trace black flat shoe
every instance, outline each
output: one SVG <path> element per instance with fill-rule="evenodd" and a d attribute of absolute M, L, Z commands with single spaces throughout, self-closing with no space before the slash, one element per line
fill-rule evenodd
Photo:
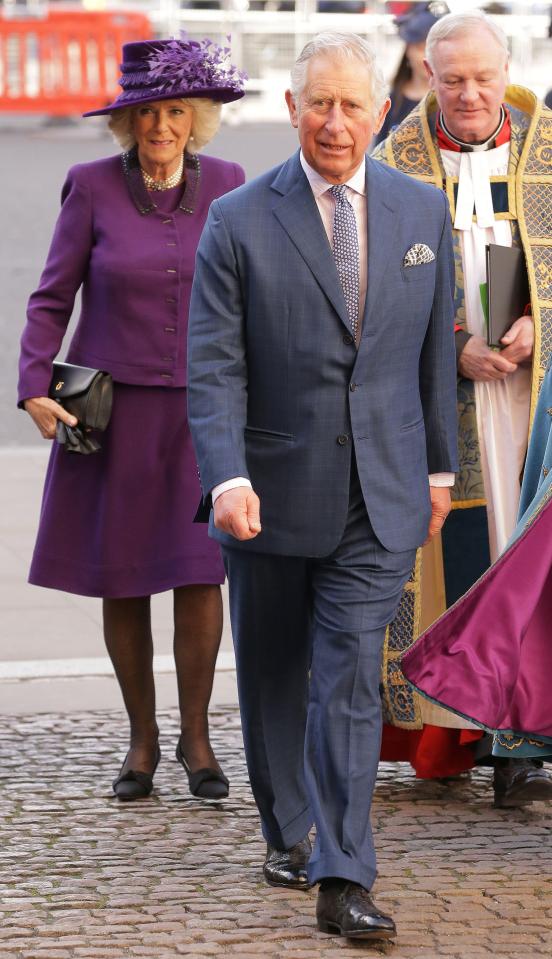
<path fill-rule="evenodd" d="M 223 773 L 213 768 L 202 768 L 192 773 L 183 754 L 180 738 L 176 747 L 176 757 L 178 761 L 183 767 L 187 775 L 190 792 L 197 798 L 219 800 L 227 797 L 229 793 L 229 781 Z"/>
<path fill-rule="evenodd" d="M 267 843 L 267 852 L 263 868 L 263 875 L 268 885 L 308 891 L 311 887 L 307 873 L 307 864 L 311 855 L 312 849 L 310 840 L 308 836 L 288 849 L 280 850 Z"/>
<path fill-rule="evenodd" d="M 128 770 L 125 774 L 121 773 L 113 782 L 113 790 L 115 794 L 120 801 L 132 801 L 141 798 L 145 798 L 152 792 L 153 786 L 153 777 L 161 757 L 161 753 L 158 747 L 153 770 L 151 774 L 140 771 Z"/>
<path fill-rule="evenodd" d="M 328 934 L 337 934 L 347 938 L 368 940 L 391 939 L 396 936 L 396 928 L 393 919 L 379 910 L 373 901 L 368 890 L 356 883 L 340 879 L 327 879 L 322 881 L 318 894 L 316 915 L 318 928 L 321 932 Z"/>

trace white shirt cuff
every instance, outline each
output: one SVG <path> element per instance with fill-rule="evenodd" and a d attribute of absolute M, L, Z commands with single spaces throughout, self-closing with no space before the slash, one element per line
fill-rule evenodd
<path fill-rule="evenodd" d="M 435 487 L 452 487 L 455 482 L 455 473 L 437 473 L 435 474 L 429 474 L 429 485 Z"/>
<path fill-rule="evenodd" d="M 211 496 L 213 505 L 221 494 L 231 489 L 241 487 L 253 488 L 250 480 L 244 477 L 236 477 L 215 486 L 211 492 Z M 455 477 L 455 473 L 438 473 L 429 475 L 429 483 L 431 486 L 444 487 L 450 487 L 454 485 Z"/>
<path fill-rule="evenodd" d="M 252 485 L 249 479 L 242 477 L 236 477 L 215 486 L 211 492 L 211 496 L 213 505 L 218 497 L 223 493 L 231 489 L 239 487 L 247 487 L 251 489 Z"/>

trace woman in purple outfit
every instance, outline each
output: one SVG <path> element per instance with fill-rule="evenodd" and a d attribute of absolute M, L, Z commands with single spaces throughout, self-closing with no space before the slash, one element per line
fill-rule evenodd
<path fill-rule="evenodd" d="M 19 404 L 30 414 L 44 438 L 54 439 L 57 419 L 75 423 L 48 395 L 52 367 L 70 318 L 76 293 L 82 287 L 82 310 L 66 361 L 111 372 L 114 382 L 113 413 L 99 453 L 89 456 L 70 454 L 60 444 L 53 447 L 46 478 L 40 523 L 29 579 L 32 584 L 103 598 L 104 635 L 130 720 L 130 747 L 113 788 L 119 799 L 128 800 L 148 795 L 160 756 L 156 718 L 150 607 L 151 593 L 174 590 L 174 647 L 181 718 L 177 757 L 186 770 L 193 795 L 218 799 L 228 795 L 228 784 L 209 743 L 207 714 L 222 626 L 221 585 L 224 573 L 218 546 L 207 537 L 207 527 L 192 523 L 201 494 L 186 412 L 186 343 L 188 312 L 196 248 L 212 200 L 244 183 L 240 166 L 197 153 L 217 131 L 222 104 L 243 96 L 243 76 L 227 60 L 227 52 L 207 39 L 200 42 L 184 39 L 129 43 L 123 48 L 122 93 L 107 107 L 85 115 L 110 114 L 109 126 L 125 153 L 71 168 L 62 190 L 62 208 L 39 287 L 30 299 L 20 361 Z"/>

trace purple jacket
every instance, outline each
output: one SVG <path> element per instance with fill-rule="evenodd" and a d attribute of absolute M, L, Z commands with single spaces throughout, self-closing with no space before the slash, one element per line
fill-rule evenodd
<path fill-rule="evenodd" d="M 188 313 L 196 250 L 211 201 L 242 184 L 245 177 L 240 165 L 205 156 L 186 155 L 186 186 L 179 208 L 171 214 L 157 211 L 151 194 L 145 189 L 135 151 L 70 168 L 62 193 L 62 207 L 38 290 L 30 296 L 27 324 L 22 335 L 18 400 L 48 395 L 53 360 L 57 355 L 73 309 L 75 294 L 82 285 L 82 310 L 67 356 L 68 362 L 105 369 L 119 382 L 140 385 L 184 386 L 186 382 L 186 350 Z"/>

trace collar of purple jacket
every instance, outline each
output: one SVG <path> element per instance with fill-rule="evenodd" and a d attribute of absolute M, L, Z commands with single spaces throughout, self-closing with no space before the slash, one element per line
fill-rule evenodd
<path fill-rule="evenodd" d="M 141 214 L 146 215 L 157 209 L 151 194 L 146 188 L 139 163 L 137 147 L 133 147 L 130 151 L 123 153 L 121 158 L 124 172 L 132 199 Z M 185 180 L 184 190 L 179 205 L 179 209 L 191 215 L 194 211 L 197 198 L 200 179 L 200 164 L 197 155 L 185 152 L 184 158 Z"/>

